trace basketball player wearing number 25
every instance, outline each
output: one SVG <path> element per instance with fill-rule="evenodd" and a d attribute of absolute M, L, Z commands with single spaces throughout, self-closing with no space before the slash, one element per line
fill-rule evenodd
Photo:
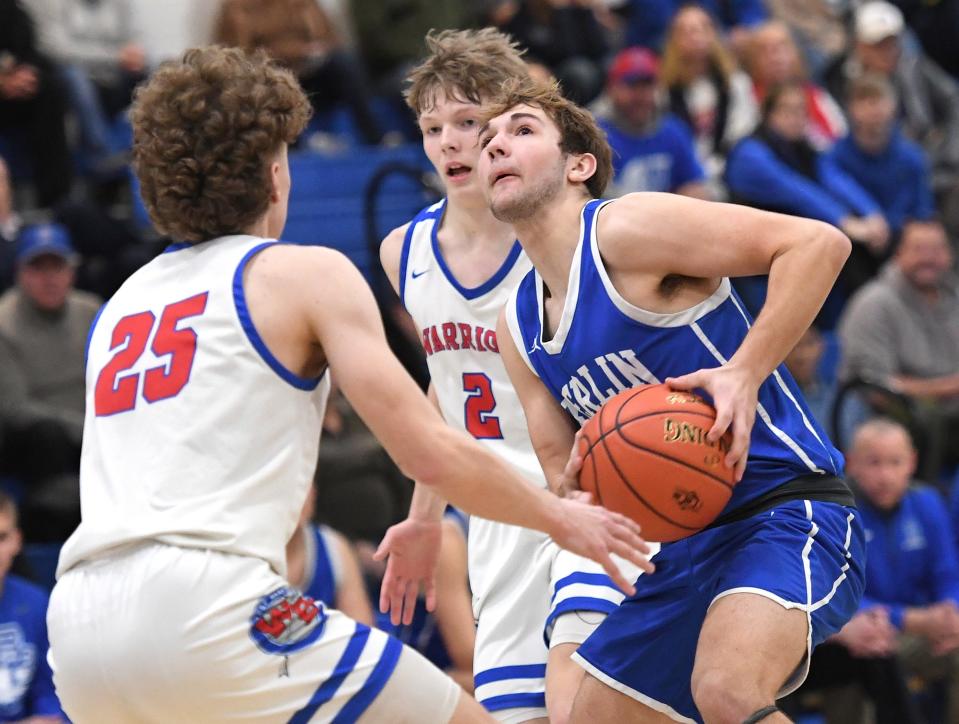
<path fill-rule="evenodd" d="M 664 382 L 678 390 L 702 390 L 718 411 L 707 438 L 715 444 L 728 429 L 733 436 L 726 460 L 739 481 L 719 519 L 698 534 L 661 546 L 655 573 L 638 577 L 635 593 L 607 618 L 573 656 L 588 672 L 573 703 L 573 722 L 785 722 L 775 698 L 795 689 L 806 675 L 811 648 L 842 627 L 856 609 L 863 587 L 863 534 L 850 492 L 842 481 L 843 459 L 814 420 L 781 361 L 814 318 L 849 252 L 849 241 L 834 228 L 818 222 L 666 194 L 630 194 L 614 201 L 597 201 L 610 176 L 610 148 L 589 114 L 562 98 L 554 86 L 511 82 L 492 106 L 481 134 L 480 172 L 494 216 L 511 223 L 534 267 L 508 301 L 499 322 L 500 351 L 525 411 L 533 443 L 554 488 L 574 487 L 579 460 L 570 454 L 576 422 L 582 425 L 610 398 L 625 388 Z M 770 274 L 767 304 L 754 322 L 730 287 L 729 276 Z"/>
<path fill-rule="evenodd" d="M 213 47 L 189 50 L 181 60 L 164 63 L 137 92 L 132 112 L 135 168 L 152 222 L 177 242 L 129 278 L 102 310 L 90 334 L 81 476 L 82 523 L 63 548 L 48 613 L 50 661 L 58 696 L 73 723 L 377 722 L 436 724 L 492 721 L 478 703 L 417 652 L 292 588 L 286 577 L 285 545 L 294 532 L 314 470 L 331 376 L 403 471 L 471 513 L 545 531 L 562 544 L 617 572 L 610 552 L 645 564 L 636 524 L 597 506 L 565 500 L 528 485 L 508 465 L 468 436 L 447 426 L 388 349 L 374 298 L 356 268 L 338 251 L 276 242 L 285 224 L 291 181 L 286 150 L 306 126 L 310 104 L 291 73 L 272 64 L 266 54 L 245 55 L 237 49 Z"/>

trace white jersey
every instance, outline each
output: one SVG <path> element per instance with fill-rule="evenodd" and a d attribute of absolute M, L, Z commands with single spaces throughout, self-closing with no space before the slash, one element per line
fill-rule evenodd
<path fill-rule="evenodd" d="M 243 288 L 243 270 L 253 255 L 276 242 L 238 234 L 194 245 L 176 244 L 131 276 L 101 311 L 90 333 L 86 374 L 86 412 L 80 474 L 82 523 L 63 548 L 58 573 L 127 545 L 150 540 L 181 547 L 200 548 L 264 559 L 279 575 L 286 575 L 285 545 L 293 533 L 317 460 L 321 424 L 330 385 L 328 373 L 311 380 L 285 369 L 264 345 L 248 313 Z"/>
<path fill-rule="evenodd" d="M 484 285 L 470 289 L 463 287 L 453 276 L 442 257 L 436 236 L 445 206 L 445 199 L 425 209 L 410 223 L 403 248 L 400 271 L 400 292 L 403 303 L 412 316 L 420 333 L 432 382 L 444 417 L 448 424 L 463 429 L 513 465 L 538 486 L 545 487 L 545 478 L 531 443 L 523 409 L 500 357 L 496 336 L 498 317 L 510 294 L 532 267 L 517 241 L 500 268 Z"/>
<path fill-rule="evenodd" d="M 555 621 L 566 613 L 592 612 L 593 627 L 624 598 L 598 564 L 563 551 L 542 532 L 473 517 L 470 521 L 468 545 L 469 573 L 477 628 L 473 667 L 476 699 L 501 721 L 520 721 L 545 717 L 545 670 Z M 456 280 L 443 259 L 437 236 L 446 202 L 441 201 L 419 212 L 407 229 L 400 264 L 400 294 L 419 329 L 431 377 L 444 418 L 451 425 L 462 428 L 518 469 L 534 485 L 546 487 L 545 478 L 531 442 L 523 409 L 501 359 L 495 331 L 501 309 L 532 266 L 517 241 L 499 270 L 485 283 L 473 289 L 465 288 Z M 557 637 L 557 643 L 580 643 L 587 633 L 579 632 L 582 637 L 575 640 Z M 637 575 L 630 563 L 623 573 Z"/>

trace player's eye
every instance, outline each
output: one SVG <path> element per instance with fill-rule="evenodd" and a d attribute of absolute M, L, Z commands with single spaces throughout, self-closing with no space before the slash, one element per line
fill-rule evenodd
<path fill-rule="evenodd" d="M 523 125 L 518 127 L 516 131 L 516 135 L 528 135 L 534 132 L 531 127 L 526 125 Z"/>
<path fill-rule="evenodd" d="M 462 121 L 462 126 L 468 128 L 473 128 L 476 124 L 476 120 L 471 118 L 467 118 Z"/>
<path fill-rule="evenodd" d="M 492 139 L 492 134 L 488 134 L 480 139 L 480 147 L 485 148 L 489 144 Z"/>
<path fill-rule="evenodd" d="M 435 135 L 440 132 L 440 128 L 437 126 L 431 126 L 424 129 L 423 133 L 427 135 Z"/>

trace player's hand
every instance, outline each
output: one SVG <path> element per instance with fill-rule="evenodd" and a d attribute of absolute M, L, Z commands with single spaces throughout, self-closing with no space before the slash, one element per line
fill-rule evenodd
<path fill-rule="evenodd" d="M 895 652 L 897 644 L 897 632 L 890 622 L 886 608 L 876 607 L 856 614 L 834 638 L 839 643 L 846 647 L 852 656 L 859 658 L 883 658 L 891 656 Z"/>
<path fill-rule="evenodd" d="M 581 492 L 558 501 L 562 508 L 562 523 L 558 531 L 552 531 L 552 536 L 558 545 L 572 552 L 589 558 L 599 563 L 617 586 L 629 596 L 636 592 L 632 582 L 626 579 L 611 557 L 611 552 L 633 563 L 647 573 L 652 573 L 656 566 L 648 559 L 652 549 L 640 535 L 640 526 L 634 521 L 603 507 L 588 502 L 588 495 Z"/>
<path fill-rule="evenodd" d="M 580 491 L 579 476 L 583 463 L 583 456 L 580 449 L 581 431 L 577 431 L 573 443 L 568 460 L 562 474 L 552 481 L 551 490 L 561 497 L 574 497 L 574 493 L 580 493 L 587 498 L 579 497 L 589 503 L 589 495 Z"/>
<path fill-rule="evenodd" d="M 725 460 L 727 467 L 734 468 L 736 483 L 741 480 L 747 464 L 750 440 L 758 403 L 758 392 L 760 383 L 749 370 L 728 363 L 720 367 L 700 370 L 677 378 L 668 378 L 664 381 L 672 389 L 686 391 L 703 390 L 712 398 L 716 413 L 716 420 L 707 434 L 707 439 L 714 443 L 718 442 L 728 430 L 733 438 Z"/>
<path fill-rule="evenodd" d="M 440 521 L 407 519 L 389 528 L 373 556 L 374 560 L 388 559 L 381 587 L 379 608 L 382 613 L 390 612 L 390 620 L 394 625 L 411 623 L 420 587 L 424 589 L 426 609 L 432 612 L 436 606 L 435 578 L 442 536 L 442 530 Z"/>

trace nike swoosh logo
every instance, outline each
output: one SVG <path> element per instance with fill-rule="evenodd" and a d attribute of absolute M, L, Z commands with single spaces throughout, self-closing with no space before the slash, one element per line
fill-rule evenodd
<path fill-rule="evenodd" d="M 411 278 L 415 279 L 421 276 L 429 271 L 429 269 L 421 271 L 418 272 L 414 271 L 411 274 Z"/>

